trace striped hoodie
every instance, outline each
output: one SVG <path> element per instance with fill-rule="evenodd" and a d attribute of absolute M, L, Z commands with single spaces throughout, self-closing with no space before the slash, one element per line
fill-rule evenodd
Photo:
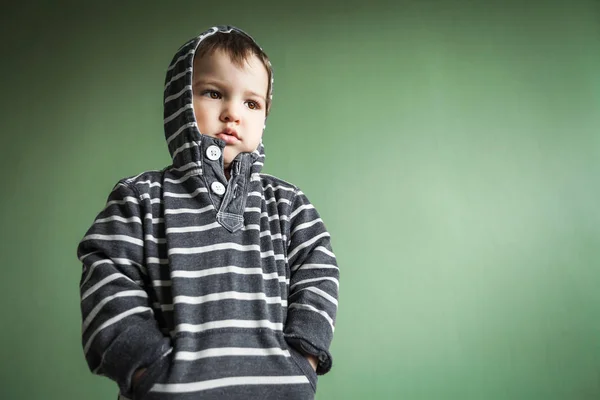
<path fill-rule="evenodd" d="M 233 27 L 217 26 L 189 41 L 178 50 L 168 68 L 164 93 L 164 129 L 172 164 L 160 171 L 150 171 L 119 181 L 112 190 L 104 207 L 79 244 L 77 254 L 83 265 L 80 284 L 82 319 L 82 343 L 86 360 L 93 373 L 111 378 L 119 385 L 120 399 L 313 399 L 318 376 L 329 371 L 333 362 L 329 350 L 334 330 L 337 307 L 339 272 L 326 228 L 317 211 L 298 187 L 261 172 L 265 157 L 262 142 L 253 153 L 240 153 L 233 162 L 229 181 L 224 174 L 222 157 L 225 141 L 200 134 L 192 108 L 192 70 L 194 54 L 204 38 L 217 32 L 241 31 Z M 146 367 L 146 372 L 133 390 L 131 382 L 134 371 Z M 317 374 L 302 353 L 314 354 L 318 359 Z"/>

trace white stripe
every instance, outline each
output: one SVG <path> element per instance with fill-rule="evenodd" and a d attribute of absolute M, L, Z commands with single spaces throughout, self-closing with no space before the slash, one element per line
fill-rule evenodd
<path fill-rule="evenodd" d="M 152 283 L 153 287 L 168 287 L 172 286 L 172 281 L 168 280 L 153 280 Z"/>
<path fill-rule="evenodd" d="M 192 177 L 198 175 L 192 172 L 190 172 L 185 174 L 182 177 L 177 179 L 165 178 L 164 181 L 167 182 L 175 184 L 179 184 L 182 183 Z"/>
<path fill-rule="evenodd" d="M 164 119 L 164 122 L 165 124 L 171 121 L 176 118 L 181 114 L 187 110 L 192 108 L 192 104 L 187 104 L 185 105 L 172 114 Z"/>
<path fill-rule="evenodd" d="M 84 287 L 84 286 L 88 281 L 92 275 L 97 266 L 103 264 L 114 264 L 113 260 L 107 259 L 101 259 L 91 264 L 91 265 L 86 276 L 80 285 L 80 289 Z"/>
<path fill-rule="evenodd" d="M 336 266 L 331 264 L 300 264 L 294 266 L 290 269 L 292 273 L 298 269 L 306 270 L 313 269 L 333 269 L 338 270 L 340 269 Z"/>
<path fill-rule="evenodd" d="M 207 188 L 200 187 L 193 192 L 191 193 L 180 193 L 166 192 L 166 190 L 163 194 L 163 197 L 184 198 L 193 198 L 199 194 L 202 193 L 206 193 L 208 192 Z"/>
<path fill-rule="evenodd" d="M 140 185 L 145 184 L 149 185 L 150 189 L 152 187 L 160 187 L 162 186 L 160 182 L 153 182 L 149 180 L 145 181 L 140 181 L 135 183 L 136 185 Z"/>
<path fill-rule="evenodd" d="M 131 281 L 128 277 L 120 273 L 116 273 L 110 275 L 91 287 L 83 294 L 82 293 L 81 300 L 82 302 L 93 293 L 99 289 L 106 284 L 113 281 L 117 279 L 124 278 Z"/>
<path fill-rule="evenodd" d="M 202 232 L 205 231 L 221 227 L 221 226 L 218 222 L 214 222 L 212 223 L 207 225 L 199 226 L 183 227 L 171 228 L 167 228 L 166 232 L 167 234 L 180 233 Z"/>
<path fill-rule="evenodd" d="M 110 235 L 96 234 L 92 234 L 84 237 L 81 241 L 92 240 L 117 241 L 122 241 L 138 245 L 143 247 L 143 242 L 142 240 L 125 235 Z"/>
<path fill-rule="evenodd" d="M 324 237 L 328 237 L 331 235 L 327 232 L 324 232 L 308 240 L 297 246 L 288 254 L 288 259 L 292 259 L 299 251 L 313 244 L 318 241 L 322 238 Z"/>
<path fill-rule="evenodd" d="M 219 244 L 210 245 L 198 247 L 184 248 L 173 248 L 169 249 L 168 253 L 169 255 L 178 254 L 197 254 L 223 250 L 251 251 L 256 251 L 260 252 L 260 245 L 242 245 L 234 243 L 221 243 Z"/>
<path fill-rule="evenodd" d="M 149 219 L 154 224 L 159 224 L 164 223 L 164 218 L 153 218 L 152 214 L 151 213 L 147 213 L 144 217 L 144 219 Z"/>
<path fill-rule="evenodd" d="M 94 339 L 100 331 L 109 326 L 114 324 L 127 317 L 131 315 L 142 313 L 149 311 L 152 313 L 152 309 L 148 307 L 143 306 L 139 306 L 117 315 L 114 317 L 108 320 L 98 327 L 90 337 L 84 347 L 84 352 L 86 355 Z"/>
<path fill-rule="evenodd" d="M 191 122 L 183 125 L 167 139 L 167 145 L 168 145 L 182 132 L 187 129 L 191 127 L 196 126 L 196 124 L 195 122 Z"/>
<path fill-rule="evenodd" d="M 295 295 L 305 290 L 310 291 L 320 296 L 337 306 L 338 302 L 335 298 L 324 291 L 320 289 L 315 287 L 310 286 L 305 288 L 304 288 L 297 291 L 293 294 Z"/>
<path fill-rule="evenodd" d="M 82 263 L 84 259 L 91 255 L 97 254 L 101 252 L 102 251 L 97 250 L 95 251 L 93 251 L 89 253 L 82 255 L 79 259 Z"/>
<path fill-rule="evenodd" d="M 289 357 L 291 356 L 288 350 L 284 350 L 280 348 L 254 348 L 232 347 L 223 347 L 219 348 L 213 348 L 195 352 L 182 351 L 175 353 L 175 360 L 192 361 L 205 358 L 231 356 L 280 356 Z"/>
<path fill-rule="evenodd" d="M 168 87 L 170 85 L 175 81 L 184 76 L 188 73 L 192 72 L 192 67 L 188 68 L 184 71 L 174 76 L 173 77 L 170 81 L 165 84 L 164 90 L 166 90 Z"/>
<path fill-rule="evenodd" d="M 287 187 L 279 185 L 274 186 L 270 184 L 267 184 L 264 189 L 270 188 L 274 191 L 280 190 L 294 192 L 295 190 L 295 188 L 291 187 Z"/>
<path fill-rule="evenodd" d="M 94 224 L 99 223 L 104 223 L 112 221 L 117 221 L 127 223 L 132 223 L 132 222 L 141 224 L 142 222 L 140 218 L 135 216 L 133 217 L 128 218 L 124 218 L 119 216 L 112 216 L 107 218 L 97 219 L 94 223 Z"/>
<path fill-rule="evenodd" d="M 288 205 L 289 206 L 293 205 L 292 204 L 292 202 L 287 199 L 279 199 L 278 201 L 277 199 L 277 204 L 284 203 Z"/>
<path fill-rule="evenodd" d="M 190 85 L 186 85 L 181 91 L 173 95 L 166 97 L 164 102 L 166 105 L 166 103 L 179 97 L 184 93 L 187 91 L 191 91 L 192 90 L 192 86 Z"/>
<path fill-rule="evenodd" d="M 311 204 L 306 204 L 299 207 L 290 214 L 290 218 L 292 219 L 299 213 L 304 210 L 310 209 L 314 209 L 314 206 Z"/>
<path fill-rule="evenodd" d="M 267 258 L 272 256 L 274 257 L 275 255 L 274 250 L 268 250 L 270 251 L 262 252 L 260 254 L 262 259 L 263 258 Z"/>
<path fill-rule="evenodd" d="M 335 254 L 326 248 L 322 246 L 319 246 L 315 247 L 314 251 L 318 251 L 322 252 L 327 255 L 335 259 Z"/>
<path fill-rule="evenodd" d="M 260 231 L 260 225 L 256 224 L 250 224 L 242 227 L 242 230 L 246 231 L 255 230 Z"/>
<path fill-rule="evenodd" d="M 261 238 L 270 235 L 272 240 L 280 240 L 282 239 L 282 235 L 280 233 L 272 235 L 270 231 L 263 231 L 265 232 L 261 232 L 259 236 Z"/>
<path fill-rule="evenodd" d="M 286 282 L 286 276 L 279 276 L 277 272 L 265 273 L 260 267 L 256 268 L 246 268 L 234 266 L 227 266 L 223 267 L 218 267 L 197 271 L 171 271 L 171 278 L 200 278 L 213 275 L 232 273 L 240 275 L 262 275 L 263 280 L 277 279 L 281 282 Z"/>
<path fill-rule="evenodd" d="M 272 322 L 268 320 L 241 320 L 231 319 L 229 320 L 212 321 L 200 324 L 180 324 L 176 326 L 173 332 L 176 334 L 182 332 L 197 333 L 213 329 L 228 328 L 247 328 L 252 329 L 261 328 L 265 328 L 277 331 L 283 331 L 283 324 Z"/>
<path fill-rule="evenodd" d="M 289 289 L 291 290 L 295 287 L 302 284 L 309 283 L 326 280 L 331 281 L 335 283 L 337 287 L 339 287 L 339 283 L 337 279 L 336 278 L 326 277 L 318 277 L 320 278 L 315 278 L 307 279 L 296 282 L 295 283 L 291 285 Z"/>
<path fill-rule="evenodd" d="M 112 258 L 113 261 L 118 264 L 125 265 L 130 265 L 135 266 L 141 269 L 141 270 L 145 270 L 145 267 L 142 265 L 132 260 L 124 258 Z"/>
<path fill-rule="evenodd" d="M 273 250 L 268 250 L 270 251 L 262 252 L 260 254 L 261 258 L 275 257 L 274 258 L 274 260 L 284 260 L 285 258 L 286 257 L 282 254 L 275 254 Z"/>
<path fill-rule="evenodd" d="M 289 205 L 291 205 L 291 201 L 288 200 L 284 198 L 281 198 L 278 200 L 274 197 L 265 202 L 267 203 L 266 204 L 272 203 L 272 202 L 276 201 L 278 205 L 281 203 L 285 203 Z"/>
<path fill-rule="evenodd" d="M 264 204 L 269 204 L 274 202 L 276 201 L 278 205 L 282 203 L 285 203 L 291 206 L 292 205 L 291 201 L 288 200 L 284 198 L 280 198 L 278 201 L 275 197 L 272 197 L 268 200 L 266 200 L 262 193 L 255 191 L 254 192 L 250 192 L 248 193 L 248 197 L 260 197 L 266 203 Z"/>
<path fill-rule="evenodd" d="M 321 218 L 317 218 L 311 222 L 304 223 L 299 225 L 291 232 L 290 237 L 294 235 L 297 231 L 304 229 L 305 229 L 319 223 L 321 223 L 323 222 Z"/>
<path fill-rule="evenodd" d="M 114 299 L 124 297 L 139 297 L 148 298 L 147 293 L 142 290 L 130 290 L 126 291 L 120 292 L 110 296 L 106 297 L 91 310 L 82 324 L 82 332 L 84 333 L 87 329 L 91 322 L 104 306 L 107 303 Z"/>
<path fill-rule="evenodd" d="M 246 207 L 245 212 L 254 212 L 261 213 L 262 209 L 259 207 Z"/>
<path fill-rule="evenodd" d="M 152 235 L 148 234 L 149 235 L 145 235 L 145 240 L 150 241 L 154 243 L 160 244 L 164 244 L 166 243 L 166 239 L 162 238 L 156 238 Z"/>
<path fill-rule="evenodd" d="M 297 376 L 258 376 L 232 377 L 209 380 L 191 383 L 167 384 L 155 384 L 149 392 L 170 393 L 184 393 L 195 392 L 224 387 L 246 385 L 275 385 L 304 384 L 309 383 L 308 377 L 302 375 Z"/>
<path fill-rule="evenodd" d="M 269 231 L 264 231 L 259 233 L 259 238 L 265 237 L 270 235 L 272 240 L 281 240 L 286 241 L 286 237 L 281 235 L 280 233 L 274 234 L 273 234 Z M 246 226 L 241 227 L 243 231 L 249 231 L 253 230 L 260 231 L 260 226 L 257 224 L 250 224 Z"/>
<path fill-rule="evenodd" d="M 194 54 L 195 53 L 195 49 L 193 49 L 181 56 L 171 64 L 172 65 L 168 67 L 168 71 L 172 70 L 179 62 L 185 59 L 190 55 Z"/>
<path fill-rule="evenodd" d="M 165 210 L 165 215 L 172 214 L 172 215 L 181 214 L 199 214 L 210 211 L 214 209 L 214 205 L 209 205 L 200 209 L 181 208 L 175 209 L 169 209 Z"/>
<path fill-rule="evenodd" d="M 161 172 L 157 170 L 151 170 L 149 171 L 145 171 L 138 174 L 129 178 L 125 179 L 125 182 L 130 183 L 134 182 L 134 181 L 142 175 L 149 172 Z M 122 183 L 119 183 L 119 186 L 122 186 L 127 187 L 127 185 Z"/>
<path fill-rule="evenodd" d="M 333 331 L 335 331 L 335 328 L 334 323 L 331 317 L 324 311 L 318 309 L 310 305 L 297 303 L 294 303 L 289 306 L 290 309 L 295 308 L 308 310 L 316 313 L 324 317 L 329 323 L 332 330 Z"/>
<path fill-rule="evenodd" d="M 119 205 L 123 205 L 129 202 L 130 203 L 139 204 L 138 200 L 135 197 L 127 196 L 120 200 L 113 200 L 106 203 L 105 209 L 114 204 Z"/>
<path fill-rule="evenodd" d="M 150 203 L 153 204 L 158 204 L 162 203 L 162 199 L 160 198 L 153 198 L 147 193 L 145 193 L 140 196 L 142 199 L 146 199 L 150 200 Z"/>
<path fill-rule="evenodd" d="M 164 265 L 169 264 L 169 260 L 167 259 L 161 259 L 154 257 L 149 257 L 147 258 L 146 259 L 146 263 L 149 264 L 155 264 Z"/>
<path fill-rule="evenodd" d="M 191 162 L 180 167 L 176 168 L 169 168 L 176 171 L 183 172 L 189 170 L 193 168 L 199 168 L 201 171 L 201 162 L 199 161 L 195 162 Z"/>
<path fill-rule="evenodd" d="M 194 142 L 188 143 L 190 142 L 186 143 L 175 150 L 172 155 L 173 159 L 175 157 L 181 152 L 186 149 L 194 147 L 198 147 L 198 144 Z"/>
<path fill-rule="evenodd" d="M 173 300 L 174 304 L 191 304 L 196 305 L 214 301 L 229 300 L 227 299 L 247 301 L 263 301 L 268 304 L 280 304 L 285 307 L 287 305 L 287 300 L 282 300 L 279 296 L 267 297 L 264 292 L 248 293 L 232 291 L 228 291 L 199 296 L 176 296 Z"/>
<path fill-rule="evenodd" d="M 288 217 L 284 215 L 278 216 L 280 215 L 274 214 L 276 215 L 271 216 L 266 212 L 262 212 L 261 214 L 261 218 L 267 218 L 269 222 L 273 221 L 274 220 L 280 220 L 278 219 L 284 220 L 288 220 Z M 246 211 L 251 210 L 250 212 L 257 212 L 258 209 L 256 208 L 247 208 Z"/>

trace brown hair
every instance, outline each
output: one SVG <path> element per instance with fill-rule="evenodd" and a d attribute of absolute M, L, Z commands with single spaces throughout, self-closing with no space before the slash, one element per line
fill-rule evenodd
<path fill-rule="evenodd" d="M 221 50 L 228 54 L 232 62 L 238 66 L 243 66 L 243 63 L 248 61 L 248 59 L 254 55 L 258 57 L 267 70 L 268 76 L 268 85 L 266 99 L 266 114 L 268 114 L 271 106 L 272 78 L 272 69 L 271 64 L 267 56 L 261 48 L 249 37 L 235 31 L 228 33 L 217 32 L 204 39 L 201 43 L 194 57 L 203 57 L 206 55 L 212 55 L 216 50 Z"/>

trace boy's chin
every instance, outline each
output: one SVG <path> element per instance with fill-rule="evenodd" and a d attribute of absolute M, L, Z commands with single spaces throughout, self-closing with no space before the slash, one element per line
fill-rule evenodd
<path fill-rule="evenodd" d="M 239 152 L 231 151 L 232 150 L 226 147 L 224 150 L 223 164 L 226 169 L 230 168 L 231 164 Z"/>

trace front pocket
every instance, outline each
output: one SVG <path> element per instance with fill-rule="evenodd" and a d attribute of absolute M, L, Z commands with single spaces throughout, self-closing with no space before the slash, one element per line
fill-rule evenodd
<path fill-rule="evenodd" d="M 171 361 L 171 357 L 172 351 L 171 351 L 157 360 L 148 367 L 133 391 L 133 400 L 141 400 L 146 396 L 154 384 L 164 378 L 165 375 Z"/>
<path fill-rule="evenodd" d="M 301 353 L 292 346 L 288 344 L 288 348 L 292 359 L 297 366 L 302 372 L 309 380 L 314 391 L 316 392 L 316 387 L 318 379 L 316 372 L 311 365 L 307 358 Z"/>

